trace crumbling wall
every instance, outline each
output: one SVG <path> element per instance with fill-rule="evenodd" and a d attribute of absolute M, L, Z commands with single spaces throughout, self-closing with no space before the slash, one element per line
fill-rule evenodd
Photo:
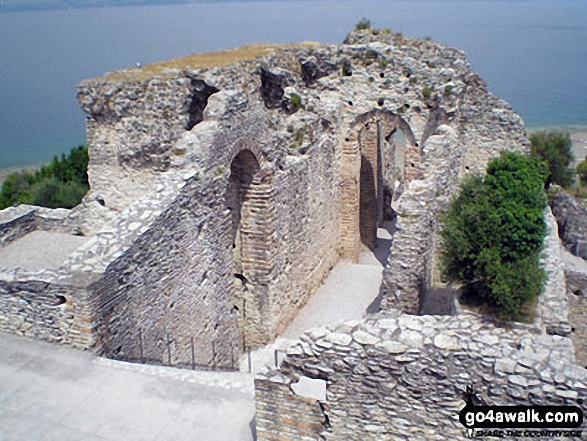
<path fill-rule="evenodd" d="M 291 440 L 313 440 L 322 439 L 320 435 L 330 424 L 323 405 L 314 399 L 296 395 L 291 388 L 291 381 L 289 377 L 279 372 L 272 372 L 269 377 L 260 376 L 255 379 L 255 392 L 256 410 L 255 417 L 256 425 L 261 429 L 256 432 L 258 441 Z"/>
<path fill-rule="evenodd" d="M 10 207 L 0 211 L 0 246 L 4 246 L 36 230 L 70 234 L 80 235 L 81 231 L 75 214 L 73 210 L 63 209 L 49 209 L 47 208 L 23 204 L 16 207 Z"/>
<path fill-rule="evenodd" d="M 566 285 L 568 297 L 569 317 L 571 328 L 571 335 L 576 351 L 577 363 L 582 366 L 587 367 L 587 329 L 585 325 L 587 322 L 587 271 L 583 270 L 578 270 L 566 265 L 565 270 Z"/>
<path fill-rule="evenodd" d="M 434 257 L 436 246 L 435 232 L 438 227 L 438 215 L 442 204 L 450 195 L 450 187 L 457 181 L 460 158 L 459 140 L 454 130 L 445 124 L 439 128 L 437 134 L 429 137 L 424 147 L 424 162 L 420 166 L 422 172 L 421 179 L 413 180 L 400 198 L 392 205 L 398 216 L 396 224 L 397 231 L 395 234 L 387 265 L 384 270 L 381 288 L 382 302 L 381 309 L 397 309 L 417 315 L 421 305 L 421 297 L 426 289 L 432 285 L 432 273 L 435 262 Z"/>
<path fill-rule="evenodd" d="M 318 412 L 291 422 L 278 416 L 289 412 L 296 398 L 293 392 L 287 393 L 282 385 L 293 383 L 303 376 L 327 380 L 326 402 L 322 404 L 330 423 L 319 431 L 315 424 L 307 433 L 308 439 L 349 440 L 394 440 L 399 439 L 422 440 L 467 439 L 456 415 L 465 405 L 467 385 L 473 387 L 478 399 L 487 405 L 556 404 L 578 405 L 585 411 L 585 405 L 582 399 L 587 391 L 587 370 L 573 364 L 573 347 L 570 339 L 536 333 L 524 326 L 506 330 L 469 313 L 458 317 L 411 316 L 400 314 L 382 314 L 367 319 L 309 331 L 290 349 L 278 372 L 271 371 L 257 376 L 257 385 L 262 387 L 257 395 L 258 410 L 271 409 L 271 413 L 258 420 L 256 428 L 259 439 L 279 439 L 272 434 L 293 430 L 301 422 L 318 420 Z"/>
<path fill-rule="evenodd" d="M 15 266 L 14 262 L 3 260 L 8 263 L 6 268 L 0 268 L 0 330 L 43 340 L 67 344 L 81 348 L 90 348 L 94 343 L 93 334 L 94 313 L 90 285 L 93 279 L 89 277 L 78 277 L 63 269 L 44 269 L 36 271 Z M 80 232 L 76 217 L 72 210 L 62 209 L 51 209 L 27 205 L 21 205 L 0 211 L 0 250 L 34 231 L 45 231 L 79 236 Z"/>
<path fill-rule="evenodd" d="M 283 332 L 338 260 L 339 236 L 340 189 L 337 184 L 339 178 L 336 166 L 335 145 L 332 140 L 318 141 L 311 144 L 305 154 L 286 157 L 283 162 L 283 169 L 276 172 L 274 183 L 277 194 L 275 227 L 276 241 L 279 247 L 275 256 L 275 267 L 270 285 L 272 296 L 271 318 L 274 335 Z"/>
<path fill-rule="evenodd" d="M 82 82 L 78 88 L 78 99 L 83 111 L 88 114 L 86 121 L 87 140 L 90 156 L 88 171 L 92 197 L 98 199 L 102 205 L 121 211 L 130 203 L 151 191 L 153 182 L 159 173 L 169 170 L 174 146 L 183 134 L 200 122 L 209 96 L 219 90 L 199 79 L 189 75 L 177 73 L 157 77 L 118 77 L 114 75 Z"/>

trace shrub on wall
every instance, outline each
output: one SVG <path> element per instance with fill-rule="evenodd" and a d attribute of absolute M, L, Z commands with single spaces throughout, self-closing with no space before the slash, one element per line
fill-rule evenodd
<path fill-rule="evenodd" d="M 449 281 L 461 284 L 463 297 L 480 299 L 497 317 L 509 320 L 520 318 L 522 307 L 533 300 L 540 293 L 545 276 L 540 266 L 540 253 L 546 232 L 543 214 L 547 201 L 543 187 L 548 174 L 545 164 L 535 158 L 515 153 L 505 153 L 488 165 L 486 176 L 472 175 L 461 184 L 457 197 L 451 201 L 447 212 L 443 217 L 443 228 L 441 233 L 444 243 L 441 261 L 445 278 Z"/>
<path fill-rule="evenodd" d="M 366 18 L 363 18 L 356 24 L 355 29 L 358 30 L 364 30 L 369 29 L 371 28 L 371 24 L 370 20 Z"/>
<path fill-rule="evenodd" d="M 86 146 L 79 146 L 73 148 L 68 155 L 62 154 L 60 158 L 56 156 L 51 163 L 34 172 L 22 172 L 10 174 L 4 182 L 0 194 L 0 210 L 16 204 L 29 204 L 42 206 L 50 208 L 71 208 L 79 204 L 89 189 L 87 172 L 88 160 L 88 152 Z"/>
<path fill-rule="evenodd" d="M 576 172 L 580 180 L 581 184 L 586 185 L 587 183 L 587 156 L 583 161 L 578 164 L 576 168 Z"/>
<path fill-rule="evenodd" d="M 531 155 L 547 163 L 549 171 L 549 175 L 546 181 L 546 189 L 553 183 L 566 188 L 572 185 L 574 180 L 574 172 L 570 165 L 574 159 L 572 151 L 572 142 L 569 134 L 561 131 L 542 131 L 531 134 L 529 138 L 531 142 Z"/>

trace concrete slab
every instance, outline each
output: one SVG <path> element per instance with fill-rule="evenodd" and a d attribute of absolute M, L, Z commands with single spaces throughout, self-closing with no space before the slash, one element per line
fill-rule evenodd
<path fill-rule="evenodd" d="M 139 365 L 102 359 L 88 353 L 0 333 L 0 441 L 89 441 L 158 441 L 169 440 L 252 441 L 251 422 L 254 415 L 253 375 L 238 373 L 197 372 L 164 367 Z"/>
<path fill-rule="evenodd" d="M 44 231 L 34 231 L 4 247 L 0 247 L 0 268 L 12 268 L 19 267 L 33 271 L 58 268 L 75 250 L 89 240 L 89 237 L 78 236 Z"/>

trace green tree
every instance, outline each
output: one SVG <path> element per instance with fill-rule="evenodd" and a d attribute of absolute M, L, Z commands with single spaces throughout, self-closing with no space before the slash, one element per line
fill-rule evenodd
<path fill-rule="evenodd" d="M 518 319 L 523 305 L 532 300 L 539 294 L 544 280 L 544 274 L 540 266 L 540 252 L 546 232 L 543 214 L 547 201 L 543 187 L 548 174 L 545 164 L 536 159 L 516 153 L 506 153 L 489 164 L 485 178 L 478 175 L 471 176 L 462 183 L 457 197 L 451 201 L 449 208 L 443 219 L 442 237 L 444 242 L 441 260 L 444 275 L 447 281 L 461 283 L 465 297 L 474 296 L 486 303 L 497 316 L 506 319 Z"/>
<path fill-rule="evenodd" d="M 0 193 L 0 209 L 2 209 L 17 204 L 32 203 L 32 193 L 31 189 L 33 184 L 34 184 L 35 178 L 33 174 L 29 172 L 19 172 L 17 173 L 13 173 L 6 178 L 2 185 L 2 190 Z"/>
<path fill-rule="evenodd" d="M 587 156 L 583 161 L 578 164 L 576 168 L 576 172 L 579 177 L 580 180 L 583 185 L 587 184 Z"/>
<path fill-rule="evenodd" d="M 88 152 L 86 146 L 78 146 L 71 149 L 68 155 L 62 154 L 61 157 L 56 156 L 50 163 L 33 173 L 29 172 L 13 173 L 3 182 L 0 194 L 0 209 L 17 204 L 27 203 L 52 208 L 71 208 L 79 204 L 89 189 L 87 172 L 88 160 Z"/>
<path fill-rule="evenodd" d="M 572 151 L 572 142 L 569 134 L 561 131 L 542 131 L 530 134 L 531 148 L 531 155 L 547 163 L 549 170 L 549 175 L 546 181 L 546 188 L 554 183 L 566 188 L 572 185 L 574 180 L 574 172 L 570 165 L 574 159 Z"/>

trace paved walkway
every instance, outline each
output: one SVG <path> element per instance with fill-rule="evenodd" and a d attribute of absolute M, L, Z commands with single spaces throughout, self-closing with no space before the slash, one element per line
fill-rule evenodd
<path fill-rule="evenodd" d="M 197 440 L 222 441 L 253 441 L 250 425 L 254 415 L 254 403 L 252 375 L 239 373 L 211 373 L 132 364 L 102 359 L 77 350 L 1 334 L 0 342 L 0 441 L 193 441 Z"/>
<path fill-rule="evenodd" d="M 248 360 L 246 356 L 240 361 L 243 372 L 204 372 L 135 364 L 103 359 L 82 351 L 0 333 L 0 441 L 253 441 L 254 396 L 253 375 L 248 373 Z M 340 262 L 285 333 L 273 344 L 253 354 L 253 371 L 272 363 L 275 349 L 283 346 L 309 328 L 349 319 L 361 318 L 366 311 L 376 309 L 382 268 L 391 242 L 388 231 L 379 229 L 380 237 L 376 255 L 368 252 L 361 255 L 360 263 Z"/>
<path fill-rule="evenodd" d="M 265 347 L 252 352 L 250 362 L 247 355 L 240 358 L 240 370 L 248 373 L 249 369 L 257 373 L 263 366 L 275 364 L 275 352 L 284 350 L 306 330 L 346 320 L 360 319 L 367 313 L 379 311 L 379 289 L 382 278 L 382 271 L 390 251 L 393 228 L 392 224 L 387 224 L 385 228 L 378 228 L 377 246 L 374 253 L 366 249 L 361 253 L 358 263 L 342 260 L 332 269 L 329 275 L 293 321 L 286 331 L 271 344 Z M 276 355 L 280 357 L 281 352 Z"/>
<path fill-rule="evenodd" d="M 86 237 L 43 231 L 34 231 L 17 240 L 4 247 L 0 247 L 0 268 L 9 268 L 20 267 L 32 271 L 57 268 L 79 247 L 90 239 Z"/>

